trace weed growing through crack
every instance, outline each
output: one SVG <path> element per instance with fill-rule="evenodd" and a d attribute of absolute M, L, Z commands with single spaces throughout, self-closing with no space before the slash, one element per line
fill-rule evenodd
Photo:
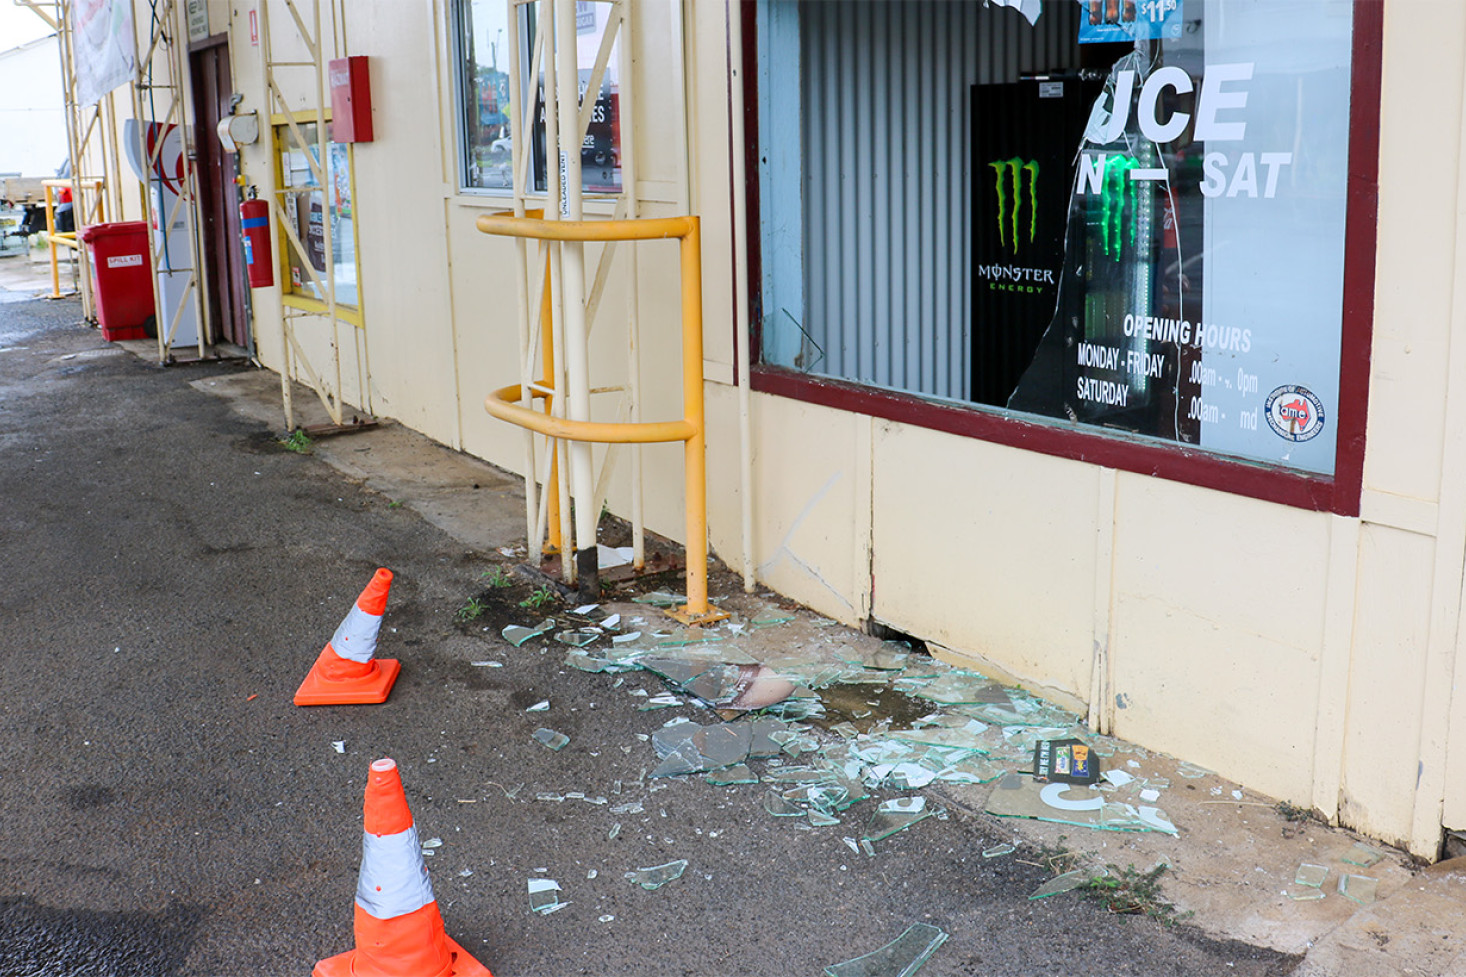
<path fill-rule="evenodd" d="M 489 587 L 495 589 L 505 588 L 512 585 L 512 575 L 503 567 L 494 567 L 493 569 L 483 572 L 480 576 L 482 581 Z"/>
<path fill-rule="evenodd" d="M 525 599 L 519 602 L 519 606 L 532 610 L 538 611 L 555 602 L 557 598 L 554 592 L 548 588 L 541 587 L 537 589 Z"/>
<path fill-rule="evenodd" d="M 462 623 L 470 622 L 482 616 L 487 608 L 478 598 L 470 598 L 455 614 L 455 621 Z"/>
<path fill-rule="evenodd" d="M 1159 881 L 1168 866 L 1163 862 L 1149 870 L 1142 872 L 1129 864 L 1123 871 L 1111 863 L 1104 874 L 1093 877 L 1078 888 L 1084 895 L 1101 903 L 1109 912 L 1124 915 L 1143 915 L 1156 919 L 1167 926 L 1190 917 L 1191 913 L 1181 913 L 1161 895 Z"/>
<path fill-rule="evenodd" d="M 279 443 L 287 450 L 297 453 L 307 454 L 311 453 L 312 440 L 304 430 L 297 428 L 288 437 L 279 439 Z"/>
<path fill-rule="evenodd" d="M 392 509 L 397 509 L 403 507 L 403 502 L 400 500 L 393 500 L 388 502 L 387 508 Z"/>

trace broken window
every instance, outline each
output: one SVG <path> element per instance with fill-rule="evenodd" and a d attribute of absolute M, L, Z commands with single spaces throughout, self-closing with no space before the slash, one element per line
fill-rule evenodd
<path fill-rule="evenodd" d="M 763 365 L 1032 417 L 1063 427 L 1185 444 L 1226 456 L 1324 476 L 1333 474 L 1341 397 L 1343 295 L 1355 16 L 1351 0 L 1166 0 L 1155 4 L 1054 2 L 1013 7 L 980 3 L 768 0 L 759 6 L 758 141 L 760 351 Z"/>

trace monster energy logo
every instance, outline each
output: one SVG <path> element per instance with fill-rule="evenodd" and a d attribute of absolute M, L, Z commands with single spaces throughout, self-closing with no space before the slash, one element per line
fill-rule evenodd
<path fill-rule="evenodd" d="M 995 172 L 995 190 L 998 204 L 997 219 L 1001 245 L 1016 254 L 1021 236 L 1021 219 L 1023 207 L 1022 188 L 1026 174 L 1028 186 L 1028 223 L 1027 240 L 1031 245 L 1035 239 L 1037 220 L 1037 187 L 1040 170 L 1038 162 L 1015 157 L 1007 160 L 993 161 L 988 164 Z M 1011 240 L 1008 232 L 1011 224 Z"/>
<path fill-rule="evenodd" d="M 1135 182 L 1129 179 L 1129 171 L 1137 167 L 1138 163 L 1134 158 L 1122 155 L 1110 156 L 1104 161 L 1100 200 L 1101 240 L 1106 255 L 1117 256 L 1124 247 L 1125 215 L 1127 199 L 1132 210 L 1136 207 L 1138 191 Z M 1132 218 L 1128 228 L 1128 243 L 1134 246 L 1137 226 Z"/>

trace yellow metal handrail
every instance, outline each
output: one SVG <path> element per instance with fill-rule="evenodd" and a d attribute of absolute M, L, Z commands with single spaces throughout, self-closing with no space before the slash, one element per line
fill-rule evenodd
<path fill-rule="evenodd" d="M 688 602 L 677 616 L 686 623 L 704 623 L 727 616 L 709 606 L 707 595 L 707 552 L 705 422 L 703 396 L 703 344 L 700 221 L 696 216 L 602 221 L 567 221 L 496 214 L 479 216 L 476 223 L 481 232 L 493 235 L 563 242 L 645 241 L 671 239 L 679 241 L 682 303 L 683 419 L 673 421 L 620 423 L 580 421 L 538 413 L 519 405 L 525 394 L 519 383 L 498 389 L 484 400 L 489 415 L 553 438 L 596 443 L 653 443 L 683 441 L 685 448 L 686 548 L 686 585 Z M 545 397 L 540 391 L 530 391 L 533 397 Z"/>
<path fill-rule="evenodd" d="M 49 251 L 53 289 L 50 297 L 54 299 L 62 298 L 57 249 L 58 245 L 80 252 L 82 245 L 76 235 L 85 224 L 105 222 L 105 200 L 99 197 L 91 212 L 84 210 L 80 200 L 72 199 L 73 232 L 56 231 L 55 208 L 56 203 L 54 191 L 60 189 L 72 189 L 74 183 L 78 189 L 100 192 L 105 185 L 104 177 L 81 177 L 74 179 L 43 179 L 46 226 L 45 238 Z M 97 217 L 94 221 L 85 220 L 89 216 Z"/>

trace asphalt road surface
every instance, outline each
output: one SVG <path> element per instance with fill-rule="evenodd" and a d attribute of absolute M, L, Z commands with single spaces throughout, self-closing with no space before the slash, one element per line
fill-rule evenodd
<path fill-rule="evenodd" d="M 679 714 L 710 722 L 698 709 L 640 712 L 629 688 L 661 689 L 650 674 L 586 674 L 564 666 L 562 647 L 507 645 L 493 616 L 465 626 L 454 615 L 501 555 L 473 553 L 393 501 L 354 484 L 313 457 L 281 450 L 273 433 L 187 384 L 239 366 L 156 367 L 101 341 L 71 302 L 0 303 L 0 866 L 0 976 L 306 975 L 318 959 L 348 949 L 361 841 L 362 792 L 371 759 L 397 759 L 421 837 L 443 839 L 428 863 L 448 932 L 501 977 L 576 975 L 809 975 L 886 943 L 914 922 L 932 923 L 950 934 L 921 977 L 1032 975 L 1273 975 L 1290 973 L 1296 960 L 1141 917 L 1116 917 L 1074 894 L 1030 902 L 1028 894 L 1049 875 L 1031 850 L 985 860 L 980 853 L 1005 835 L 995 822 L 954 811 L 884 840 L 873 858 L 845 847 L 869 813 L 852 808 L 844 825 L 803 830 L 764 811 L 759 787 L 712 787 L 701 779 L 641 781 L 656 759 L 641 735 Z M 295 708 L 292 693 L 377 565 L 397 572 L 378 654 L 405 662 L 389 702 L 375 707 Z M 683 877 L 653 892 L 627 884 L 624 872 L 676 859 L 690 862 Z M 529 912 L 525 881 L 538 875 L 559 880 L 567 907 L 544 917 Z M 530 738 L 539 725 L 564 731 L 571 745 L 554 753 Z M 536 794 L 579 792 L 608 801 L 536 801 Z M 615 805 L 639 802 L 643 813 L 611 813 Z M 549 712 L 524 712 L 546 698 Z"/>

